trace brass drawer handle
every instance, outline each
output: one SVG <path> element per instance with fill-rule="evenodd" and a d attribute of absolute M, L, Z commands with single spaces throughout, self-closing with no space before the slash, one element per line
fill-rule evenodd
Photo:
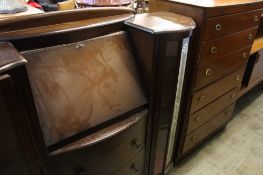
<path fill-rule="evenodd" d="M 253 35 L 254 34 L 249 34 L 248 39 L 251 40 L 254 38 Z"/>
<path fill-rule="evenodd" d="M 237 75 L 236 78 L 237 81 L 240 81 L 241 80 L 241 76 L 239 75 Z"/>
<path fill-rule="evenodd" d="M 207 70 L 206 68 L 206 76 L 208 76 L 212 75 L 212 70 L 208 68 Z"/>
<path fill-rule="evenodd" d="M 198 122 L 201 120 L 201 117 L 199 116 L 194 119 L 197 123 Z"/>
<path fill-rule="evenodd" d="M 235 99 L 236 95 L 234 92 L 231 96 L 231 99 Z"/>
<path fill-rule="evenodd" d="M 142 144 L 140 143 L 139 139 L 135 138 L 131 141 L 131 145 L 137 147 L 135 148 L 140 148 Z"/>
<path fill-rule="evenodd" d="M 196 142 L 197 140 L 197 136 L 192 136 L 191 139 L 192 142 Z"/>
<path fill-rule="evenodd" d="M 216 24 L 215 28 L 218 32 L 219 31 L 222 29 L 222 26 L 219 24 Z"/>
<path fill-rule="evenodd" d="M 85 48 L 85 45 L 83 44 L 77 44 L 76 47 L 77 50 L 81 50 Z"/>
<path fill-rule="evenodd" d="M 245 60 L 248 56 L 248 55 L 245 51 L 245 54 L 244 52 L 242 56 Z"/>
<path fill-rule="evenodd" d="M 202 102 L 204 102 L 206 98 L 204 97 L 206 96 L 202 96 L 198 99 Z"/>
<path fill-rule="evenodd" d="M 217 48 L 215 46 L 211 48 L 210 52 L 214 54 L 217 53 Z"/>
<path fill-rule="evenodd" d="M 136 171 L 134 172 L 138 172 L 140 170 L 138 166 L 134 163 L 132 163 L 132 166 L 131 164 L 130 169 Z"/>
<path fill-rule="evenodd" d="M 256 14 L 253 18 L 254 22 L 258 22 L 259 20 L 258 16 Z"/>

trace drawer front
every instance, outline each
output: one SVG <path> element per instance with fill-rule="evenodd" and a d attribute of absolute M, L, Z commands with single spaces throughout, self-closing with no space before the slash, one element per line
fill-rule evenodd
<path fill-rule="evenodd" d="M 145 117 L 135 125 L 126 131 L 103 142 L 101 142 L 90 147 L 77 150 L 62 154 L 54 155 L 52 157 L 52 162 L 54 167 L 54 171 L 56 175 L 75 175 L 89 174 L 104 175 L 111 174 L 119 169 L 124 165 L 128 163 L 134 156 L 142 150 L 145 144 L 146 120 L 146 115 Z"/>
<path fill-rule="evenodd" d="M 257 28 L 253 28 L 245 31 L 225 36 L 208 42 L 204 42 L 202 45 L 201 56 L 199 62 L 200 60 L 200 65 L 203 65 L 205 63 L 219 59 L 223 56 L 224 56 L 235 51 L 243 48 L 252 45 L 255 37 L 256 36 Z"/>
<path fill-rule="evenodd" d="M 215 131 L 227 123 L 231 117 L 234 109 L 235 104 L 234 104 L 222 111 L 218 114 L 212 119 L 198 129 L 187 136 L 186 136 L 184 144 L 183 153 L 184 153 L 199 143 L 204 139 L 206 138 Z"/>
<path fill-rule="evenodd" d="M 255 10 L 257 11 L 252 11 L 244 13 L 233 14 L 220 17 L 211 18 L 206 21 L 205 35 L 204 38 L 205 41 L 229 34 L 235 33 L 244 30 L 251 28 L 257 27 L 259 24 L 261 16 L 262 10 Z"/>
<path fill-rule="evenodd" d="M 239 91 L 239 88 L 237 88 L 230 91 L 223 96 L 208 105 L 197 112 L 189 116 L 189 121 L 187 130 L 187 134 L 191 133 L 193 131 L 211 119 L 217 114 L 224 109 L 236 101 L 236 100 L 237 99 L 232 97 L 236 97 Z"/>
<path fill-rule="evenodd" d="M 248 60 L 251 47 L 247 47 L 247 48 L 242 49 L 225 56 L 220 59 L 213 62 L 211 62 L 202 66 L 198 67 L 198 69 L 195 86 L 194 89 L 199 89 L 223 77 L 233 72 L 241 67 L 241 66 L 246 64 Z"/>
<path fill-rule="evenodd" d="M 145 171 L 144 167 L 145 163 L 144 165 L 145 159 L 145 152 L 143 149 L 139 154 L 126 165 L 118 170 L 117 172 L 113 173 L 113 175 L 144 175 L 144 171 Z"/>
<path fill-rule="evenodd" d="M 200 109 L 211 102 L 215 100 L 221 96 L 225 94 L 236 87 L 239 86 L 242 80 L 245 69 L 245 67 L 243 67 L 243 68 L 220 80 L 198 91 L 193 94 L 191 107 L 190 111 L 190 115 L 191 114 Z M 235 98 L 234 95 L 233 98 Z"/>

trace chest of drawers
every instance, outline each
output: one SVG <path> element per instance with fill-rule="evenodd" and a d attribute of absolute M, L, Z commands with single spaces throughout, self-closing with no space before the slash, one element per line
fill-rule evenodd
<path fill-rule="evenodd" d="M 241 84 L 245 69 L 253 42 L 256 35 L 263 10 L 263 1 L 259 1 L 247 0 L 243 1 L 233 0 L 228 1 L 210 0 L 175 0 L 171 1 L 161 0 L 155 0 L 150 3 L 150 11 L 161 11 L 166 10 L 192 17 L 196 21 L 197 27 L 193 34 L 192 45 L 190 51 L 190 60 L 188 60 L 186 77 L 184 85 L 184 96 L 181 104 L 181 109 L 177 124 L 177 130 L 174 148 L 175 162 L 179 161 L 196 149 L 200 145 L 217 133 L 220 130 L 224 128 L 231 116 L 237 97 L 238 90 Z"/>

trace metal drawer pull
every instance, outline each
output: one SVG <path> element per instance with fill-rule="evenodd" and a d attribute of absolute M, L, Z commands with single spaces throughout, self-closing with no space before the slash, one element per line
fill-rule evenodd
<path fill-rule="evenodd" d="M 240 81 L 241 80 L 241 76 L 239 75 L 237 75 L 236 78 L 237 81 Z"/>
<path fill-rule="evenodd" d="M 131 141 L 131 145 L 137 147 L 135 148 L 140 148 L 142 144 L 140 142 L 137 138 L 135 138 Z"/>
<path fill-rule="evenodd" d="M 136 172 L 140 171 L 139 170 L 139 168 L 135 163 L 131 163 L 133 164 L 130 166 L 130 169 L 135 171 Z"/>
<path fill-rule="evenodd" d="M 258 16 L 256 14 L 253 19 L 255 21 L 253 22 L 258 22 L 259 20 Z"/>
<path fill-rule="evenodd" d="M 253 39 L 253 34 L 249 34 L 249 35 L 248 39 L 251 40 Z"/>
<path fill-rule="evenodd" d="M 216 24 L 215 28 L 218 32 L 219 31 L 222 29 L 222 26 L 219 24 Z"/>
<path fill-rule="evenodd" d="M 235 99 L 236 95 L 234 92 L 231 96 L 232 99 Z"/>
<path fill-rule="evenodd" d="M 212 75 L 212 70 L 208 68 L 207 70 L 206 68 L 206 75 L 208 76 Z"/>
<path fill-rule="evenodd" d="M 245 52 L 246 53 L 242 53 L 244 54 L 242 55 L 245 60 L 248 56 L 249 55 Z"/>
<path fill-rule="evenodd" d="M 83 44 L 77 44 L 76 47 L 76 49 L 81 50 L 85 48 L 85 45 Z"/>
<path fill-rule="evenodd" d="M 206 101 L 205 100 L 205 96 L 202 96 L 198 99 L 202 102 Z"/>
<path fill-rule="evenodd" d="M 212 47 L 210 51 L 211 53 L 215 54 L 217 52 L 217 48 L 216 47 Z"/>
<path fill-rule="evenodd" d="M 197 140 L 197 136 L 192 136 L 191 139 L 192 142 L 196 142 Z"/>
<path fill-rule="evenodd" d="M 199 116 L 195 118 L 195 121 L 198 122 L 201 120 L 201 117 Z"/>

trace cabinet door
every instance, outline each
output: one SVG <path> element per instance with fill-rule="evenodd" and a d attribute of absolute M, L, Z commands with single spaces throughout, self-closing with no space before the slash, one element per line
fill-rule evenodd
<path fill-rule="evenodd" d="M 14 95 L 12 92 L 12 82 L 11 77 L 7 75 L 4 75 L 0 77 L 0 158 L 1 156 L 0 163 L 0 174 L 3 175 L 28 175 L 27 167 L 26 166 L 25 161 L 23 158 L 22 153 L 16 133 L 12 120 L 12 113 L 10 113 L 10 104 L 11 100 L 14 100 Z M 15 111 L 16 110 L 14 106 L 13 110 Z"/>

